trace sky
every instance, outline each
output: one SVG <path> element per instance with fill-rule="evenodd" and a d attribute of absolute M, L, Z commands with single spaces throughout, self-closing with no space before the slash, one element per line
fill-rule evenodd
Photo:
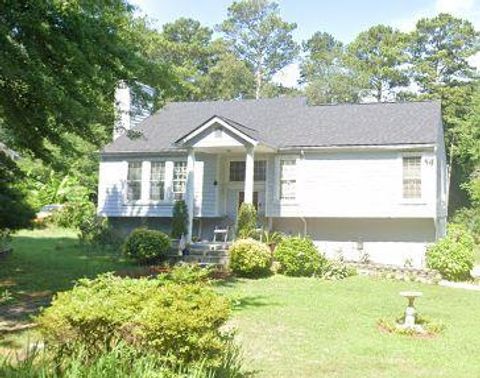
<path fill-rule="evenodd" d="M 413 29 L 417 20 L 423 17 L 431 17 L 441 12 L 447 12 L 459 17 L 469 19 L 480 30 L 480 0 L 337 0 L 333 1 L 311 0 L 277 0 L 282 18 L 290 22 L 294 22 L 298 25 L 293 37 L 299 42 L 307 39 L 317 31 L 326 31 L 345 43 L 350 42 L 359 33 L 376 24 L 386 24 L 398 28 L 403 31 L 408 31 Z M 138 12 L 150 17 L 159 29 L 165 22 L 171 22 L 180 17 L 188 17 L 196 19 L 206 26 L 214 27 L 227 17 L 227 7 L 232 3 L 232 0 L 130 0 L 139 8 Z M 299 73 L 298 63 L 293 63 L 285 68 L 274 77 L 275 81 L 287 86 L 296 86 Z M 474 65 L 480 68 L 480 53 L 471 60 Z"/>

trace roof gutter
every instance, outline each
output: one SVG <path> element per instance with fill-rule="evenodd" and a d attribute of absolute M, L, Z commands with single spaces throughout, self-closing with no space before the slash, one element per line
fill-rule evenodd
<path fill-rule="evenodd" d="M 434 149 L 437 145 L 433 143 L 421 143 L 419 144 L 402 144 L 380 145 L 343 145 L 321 146 L 300 146 L 282 147 L 278 148 L 278 152 L 294 152 L 303 151 L 307 152 L 312 151 L 348 151 L 350 150 L 355 151 L 362 150 L 360 151 L 383 150 L 390 151 L 407 150 L 430 149 Z"/>

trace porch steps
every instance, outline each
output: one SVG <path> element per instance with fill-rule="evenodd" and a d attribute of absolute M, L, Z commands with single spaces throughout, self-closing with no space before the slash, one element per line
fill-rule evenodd
<path fill-rule="evenodd" d="M 195 243 L 191 245 L 189 250 L 189 254 L 185 256 L 180 256 L 176 255 L 175 258 L 176 261 L 182 261 L 190 263 L 197 263 L 201 265 L 208 266 L 212 266 L 225 267 L 228 263 L 228 244 L 222 243 Z M 173 254 L 169 257 L 174 257 Z"/>

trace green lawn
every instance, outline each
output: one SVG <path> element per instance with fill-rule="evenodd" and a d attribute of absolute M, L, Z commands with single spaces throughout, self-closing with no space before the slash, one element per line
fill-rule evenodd
<path fill-rule="evenodd" d="M 339 377 L 396 377 L 407 376 L 480 377 L 480 293 L 419 284 L 355 277 L 336 282 L 327 282 L 314 279 L 291 278 L 275 276 L 267 279 L 257 280 L 242 280 L 223 286 L 221 290 L 237 300 L 233 321 L 238 330 L 238 339 L 243 348 L 247 365 L 261 376 L 270 377 L 326 376 Z M 445 324 L 446 328 L 442 334 L 433 339 L 416 339 L 406 336 L 380 333 L 376 326 L 377 319 L 384 317 L 395 318 L 404 311 L 406 300 L 397 294 L 404 289 L 419 289 L 425 294 L 417 303 L 418 311 Z"/>
<path fill-rule="evenodd" d="M 72 287 L 75 280 L 84 277 L 93 277 L 102 272 L 121 270 L 132 266 L 115 254 L 88 250 L 80 246 L 75 232 L 70 230 L 56 229 L 43 229 L 30 231 L 26 230 L 15 234 L 13 241 L 13 253 L 0 262 L 0 293 L 7 289 L 13 296 L 16 302 L 0 307 L 0 324 L 14 320 L 27 320 L 30 314 L 35 313 L 36 306 L 48 303 L 54 293 Z"/>
<path fill-rule="evenodd" d="M 411 376 L 476 377 L 480 375 L 480 293 L 426 285 L 355 277 L 336 282 L 274 276 L 268 279 L 254 280 L 235 280 L 218 283 L 218 290 L 233 299 L 234 307 L 231 325 L 237 328 L 237 339 L 243 350 L 246 369 L 261 377 L 384 377 Z M 47 303 L 53 292 L 70 288 L 74 280 L 84 276 L 92 277 L 101 272 L 131 268 L 128 263 L 110 254 L 89 252 L 79 247 L 74 232 L 62 230 L 21 231 L 15 238 L 13 254 L 0 262 L 0 285 L 9 289 L 17 299 L 16 303 L 0 307 L 1 320 L 15 321 L 29 316 L 28 304 L 34 302 L 33 310 L 37 309 L 36 297 Z M 407 336 L 384 334 L 377 329 L 376 322 L 381 317 L 395 318 L 403 312 L 406 301 L 397 294 L 404 289 L 419 289 L 425 294 L 416 304 L 421 313 L 445 324 L 446 328 L 438 337 L 427 339 L 415 339 Z M 0 335 L 0 353 L 20 347 L 36 336 L 33 331 Z"/>

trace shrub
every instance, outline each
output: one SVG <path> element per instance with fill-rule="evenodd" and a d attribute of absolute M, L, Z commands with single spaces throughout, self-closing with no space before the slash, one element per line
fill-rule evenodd
<path fill-rule="evenodd" d="M 178 200 L 180 201 L 176 201 L 173 209 L 172 220 L 172 227 L 171 236 L 176 239 L 180 239 L 182 236 L 187 234 L 188 210 L 186 203 L 182 200 Z"/>
<path fill-rule="evenodd" d="M 146 263 L 161 259 L 161 258 L 166 256 L 171 245 L 169 237 L 161 231 L 151 230 L 144 228 L 137 228 L 131 232 L 124 244 L 123 249 L 126 256 L 140 263 Z"/>
<path fill-rule="evenodd" d="M 179 364 L 189 365 L 202 362 L 206 367 L 219 366 L 230 346 L 232 335 L 220 330 L 228 318 L 230 311 L 228 300 L 218 294 L 211 288 L 203 284 L 181 284 L 155 279 L 137 279 L 116 277 L 111 274 L 104 274 L 93 280 L 81 279 L 71 291 L 58 293 L 54 299 L 51 306 L 43 311 L 37 319 L 39 330 L 52 354 L 61 358 L 74 355 L 78 350 L 83 350 L 91 358 L 95 358 L 110 350 L 119 343 L 132 347 L 141 355 L 155 354 L 159 362 L 175 366 Z"/>
<path fill-rule="evenodd" d="M 253 204 L 242 203 L 239 209 L 237 219 L 236 231 L 237 237 L 241 238 L 245 238 L 252 237 L 255 232 L 256 228 L 257 220 L 257 215 L 256 210 Z"/>
<path fill-rule="evenodd" d="M 61 227 L 79 229 L 83 222 L 84 222 L 95 217 L 96 215 L 96 207 L 92 202 L 85 200 L 86 201 L 66 202 L 62 208 L 54 212 L 48 221 L 57 226 Z"/>
<path fill-rule="evenodd" d="M 107 218 L 103 217 L 94 216 L 89 218 L 84 219 L 79 226 L 79 240 L 83 243 L 90 246 L 97 247 L 118 249 L 121 246 L 122 238 L 118 232 L 110 226 Z"/>
<path fill-rule="evenodd" d="M 270 250 L 264 243 L 251 239 L 240 239 L 235 241 L 229 249 L 229 265 L 231 270 L 237 275 L 247 277 L 255 277 L 264 276 L 269 274 L 272 260 Z"/>
<path fill-rule="evenodd" d="M 347 266 L 347 265 L 339 261 L 328 261 L 325 265 L 323 269 L 323 278 L 329 280 L 339 280 L 358 274 L 355 268 Z"/>
<path fill-rule="evenodd" d="M 189 284 L 205 282 L 208 282 L 210 277 L 212 273 L 211 269 L 202 267 L 197 264 L 180 263 L 180 264 L 175 266 L 174 268 L 169 271 L 158 276 L 159 279 L 173 282 L 178 283 Z"/>
<path fill-rule="evenodd" d="M 470 233 L 464 227 L 457 225 L 449 225 L 447 236 L 428 249 L 427 254 L 427 267 L 438 270 L 446 279 L 457 281 L 470 278 L 470 271 L 473 267 L 474 259 L 474 240 Z"/>
<path fill-rule="evenodd" d="M 472 234 L 475 239 L 476 243 L 480 243 L 480 206 L 475 206 L 468 208 L 463 208 L 456 212 L 452 222 L 459 224 L 465 227 Z"/>
<path fill-rule="evenodd" d="M 291 276 L 306 276 L 321 275 L 327 263 L 326 258 L 318 252 L 312 240 L 308 238 L 296 237 L 285 237 L 278 245 L 275 250 L 275 259 L 279 262 L 280 266 L 279 272 Z"/>

